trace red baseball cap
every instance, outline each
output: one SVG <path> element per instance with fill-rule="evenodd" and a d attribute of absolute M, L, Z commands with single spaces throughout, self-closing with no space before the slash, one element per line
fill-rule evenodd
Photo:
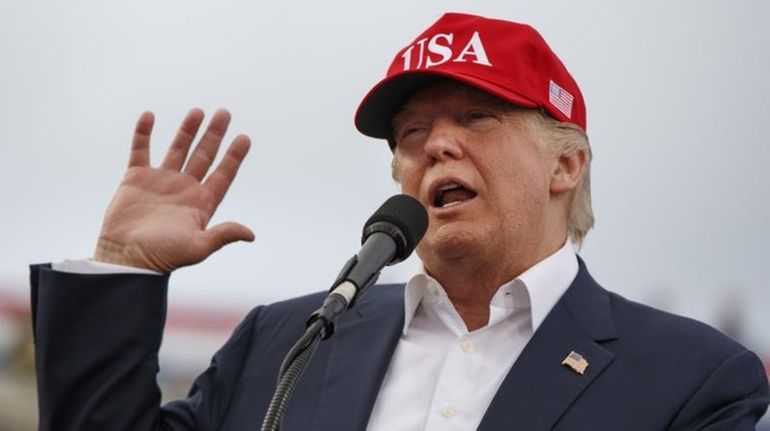
<path fill-rule="evenodd" d="M 392 137 L 391 122 L 394 115 L 403 103 L 418 89 L 439 77 L 449 78 L 471 85 L 519 106 L 530 108 L 541 108 L 557 120 L 576 124 L 586 131 L 586 111 L 583 97 L 577 84 L 560 60 L 537 31 L 528 25 L 458 13 L 447 13 L 397 54 L 391 64 L 385 78 L 373 87 L 361 102 L 355 115 L 355 125 L 363 134 L 377 138 L 388 139 Z"/>

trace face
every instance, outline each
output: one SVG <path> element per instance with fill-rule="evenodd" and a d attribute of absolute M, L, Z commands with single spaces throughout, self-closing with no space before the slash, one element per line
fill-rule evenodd
<path fill-rule="evenodd" d="M 487 95 L 454 83 L 444 82 L 425 88 L 411 97 L 394 118 L 393 125 L 397 144 L 394 156 L 394 176 L 400 181 L 403 192 L 418 199 L 429 212 L 429 228 L 417 251 L 428 269 L 439 263 L 445 265 L 459 259 L 480 259 L 492 263 L 498 259 L 510 259 L 534 251 L 545 236 L 547 228 L 550 174 L 553 164 L 541 150 L 527 116 L 538 115 L 530 110 L 517 109 Z"/>

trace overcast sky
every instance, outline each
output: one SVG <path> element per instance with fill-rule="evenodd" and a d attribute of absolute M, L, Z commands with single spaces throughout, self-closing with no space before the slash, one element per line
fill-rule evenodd
<path fill-rule="evenodd" d="M 770 292 L 766 276 L 770 219 L 767 126 L 770 115 L 770 1 L 492 1 L 282 2 L 232 1 L 70 1 L 3 1 L 0 5 L 0 143 L 5 157 L 0 176 L 1 225 L 0 291 L 25 296 L 28 263 L 90 256 L 105 208 L 121 177 L 135 118 L 145 109 L 157 113 L 153 157 L 158 161 L 185 111 L 197 105 L 208 112 L 226 106 L 233 114 L 232 134 L 247 132 L 255 143 L 241 173 L 214 221 L 238 220 L 256 232 L 257 242 L 231 246 L 196 267 L 180 270 L 172 276 L 171 302 L 239 309 L 326 288 L 345 260 L 358 249 L 361 224 L 383 199 L 399 190 L 389 177 L 389 152 L 385 144 L 357 134 L 351 118 L 363 94 L 382 77 L 393 55 L 446 11 L 460 11 L 530 23 L 542 33 L 579 82 L 587 101 L 588 129 L 594 153 L 592 186 L 597 224 L 581 253 L 595 277 L 609 290 L 691 316 L 717 323 L 721 309 L 738 309 L 745 318 L 749 343 L 770 351 Z M 383 273 L 384 280 L 405 280 L 416 265 L 413 261 Z"/>

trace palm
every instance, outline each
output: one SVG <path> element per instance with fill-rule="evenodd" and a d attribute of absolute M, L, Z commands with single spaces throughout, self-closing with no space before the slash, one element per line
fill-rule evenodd
<path fill-rule="evenodd" d="M 245 226 L 230 222 L 207 229 L 208 223 L 225 194 L 249 148 L 248 138 L 244 136 L 237 137 L 216 169 L 203 181 L 215 156 L 229 121 L 227 112 L 218 112 L 211 121 L 208 130 L 188 160 L 187 153 L 202 119 L 202 112 L 195 110 L 188 115 L 161 166 L 157 168 L 149 167 L 149 136 L 152 126 L 152 115 L 144 114 L 138 122 L 129 167 L 106 213 L 95 257 L 99 260 L 166 272 L 179 267 L 199 262 L 224 245 L 232 241 L 253 239 L 253 234 Z"/>

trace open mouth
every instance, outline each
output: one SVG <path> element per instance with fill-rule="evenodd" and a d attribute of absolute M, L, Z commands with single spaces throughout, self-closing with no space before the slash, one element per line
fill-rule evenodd
<path fill-rule="evenodd" d="M 432 200 L 432 205 L 437 208 L 449 208 L 463 203 L 476 197 L 477 193 L 454 181 L 451 181 L 436 188 Z"/>

